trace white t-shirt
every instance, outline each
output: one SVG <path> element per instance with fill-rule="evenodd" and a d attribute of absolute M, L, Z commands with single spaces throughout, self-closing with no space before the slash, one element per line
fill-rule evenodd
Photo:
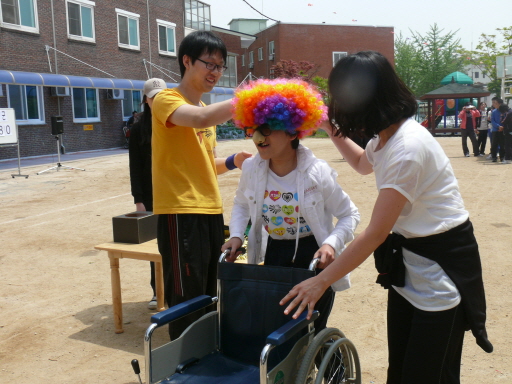
<path fill-rule="evenodd" d="M 273 239 L 280 240 L 292 240 L 296 239 L 297 229 L 300 232 L 299 237 L 304 237 L 312 234 L 311 230 L 303 217 L 299 215 L 299 207 L 296 178 L 298 172 L 295 170 L 282 177 L 279 176 L 269 169 L 268 174 L 263 207 L 262 208 L 262 216 L 265 223 L 265 229 Z"/>
<path fill-rule="evenodd" d="M 374 170 L 378 189 L 393 188 L 408 199 L 392 230 L 408 238 L 422 237 L 445 232 L 467 221 L 469 215 L 464 206 L 450 162 L 440 145 L 425 128 L 412 119 L 408 119 L 379 151 L 374 151 L 380 141 L 379 137 L 370 140 L 366 148 L 367 157 Z M 436 262 L 403 249 L 404 263 L 406 268 L 405 287 L 393 287 L 413 305 L 421 310 L 434 311 L 447 310 L 459 304 L 460 295 L 454 283 Z"/>

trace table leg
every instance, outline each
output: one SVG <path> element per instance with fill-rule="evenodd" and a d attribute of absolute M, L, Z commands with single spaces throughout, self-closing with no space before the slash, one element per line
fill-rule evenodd
<path fill-rule="evenodd" d="M 113 307 L 113 312 L 115 328 L 115 333 L 118 334 L 124 332 L 122 325 L 123 325 L 122 302 L 120 277 L 119 270 L 119 259 L 115 257 L 115 252 L 109 252 L 108 255 L 110 260 L 111 276 L 112 297 Z"/>
<path fill-rule="evenodd" d="M 163 274 L 162 263 L 160 262 L 155 262 L 155 278 L 156 282 L 155 286 L 157 299 L 157 311 L 161 311 L 165 310 L 164 301 L 164 287 Z"/>

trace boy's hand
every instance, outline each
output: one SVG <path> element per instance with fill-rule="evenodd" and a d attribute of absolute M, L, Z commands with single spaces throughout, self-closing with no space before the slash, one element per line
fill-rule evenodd
<path fill-rule="evenodd" d="M 335 260 L 335 252 L 332 246 L 328 245 L 329 244 L 325 244 L 314 254 L 314 258 L 319 258 L 320 262 L 318 263 L 317 267 L 321 269 L 324 269 Z"/>
<path fill-rule="evenodd" d="M 226 249 L 231 248 L 230 253 L 226 258 L 226 261 L 230 262 L 234 262 L 238 256 L 243 252 L 239 251 L 237 253 L 237 251 L 241 246 L 243 242 L 242 241 L 241 239 L 237 237 L 233 237 L 223 244 L 221 248 L 221 252 L 224 252 Z"/>
<path fill-rule="evenodd" d="M 237 167 L 237 168 L 242 169 L 243 161 L 244 163 L 245 159 L 252 157 L 252 154 L 243 150 L 235 155 L 234 162 Z"/>

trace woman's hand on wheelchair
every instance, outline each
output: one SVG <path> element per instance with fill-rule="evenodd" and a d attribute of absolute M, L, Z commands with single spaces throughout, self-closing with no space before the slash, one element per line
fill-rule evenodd
<path fill-rule="evenodd" d="M 243 252 L 238 249 L 241 248 L 241 247 L 243 243 L 241 238 L 236 237 L 232 237 L 234 238 L 230 238 L 227 242 L 223 244 L 221 248 L 221 252 L 223 252 L 229 248 L 230 248 L 230 254 L 226 257 L 226 261 L 229 262 L 234 262 L 239 255 L 243 253 Z"/>
<path fill-rule="evenodd" d="M 323 244 L 319 249 L 316 253 L 315 253 L 313 258 L 319 258 L 320 260 L 321 261 L 317 264 L 317 268 L 324 269 L 329 265 L 335 260 L 335 251 L 333 247 L 327 244 Z"/>
<path fill-rule="evenodd" d="M 294 287 L 290 291 L 279 303 L 281 306 L 289 303 L 284 312 L 285 316 L 291 313 L 293 309 L 298 307 L 292 317 L 294 319 L 298 318 L 303 311 L 307 309 L 308 312 L 307 319 L 310 319 L 313 313 L 314 307 L 325 291 L 329 287 L 324 284 L 321 274 L 304 281 Z"/>

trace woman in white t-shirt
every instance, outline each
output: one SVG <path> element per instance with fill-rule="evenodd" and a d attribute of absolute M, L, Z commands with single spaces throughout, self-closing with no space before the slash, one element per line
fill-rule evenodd
<path fill-rule="evenodd" d="M 307 308 L 310 316 L 318 298 L 331 283 L 354 269 L 373 253 L 379 274 L 376 281 L 388 289 L 388 383 L 459 383 L 462 348 L 465 330 L 470 327 L 479 346 L 487 352 L 493 351 L 485 330 L 485 298 L 478 246 L 449 160 L 438 143 L 428 131 L 411 118 L 416 112 L 417 104 L 414 96 L 397 75 L 387 59 L 378 52 L 366 51 L 348 56 L 340 60 L 329 75 L 330 96 L 329 119 L 333 124 L 324 128 L 345 159 L 355 170 L 364 175 L 374 172 L 379 192 L 368 227 L 350 244 L 335 261 L 320 274 L 294 287 L 280 304 L 288 304 L 284 313 L 289 313 L 297 306 L 294 318 Z M 361 132 L 372 139 L 364 150 L 347 138 L 354 132 Z"/>

